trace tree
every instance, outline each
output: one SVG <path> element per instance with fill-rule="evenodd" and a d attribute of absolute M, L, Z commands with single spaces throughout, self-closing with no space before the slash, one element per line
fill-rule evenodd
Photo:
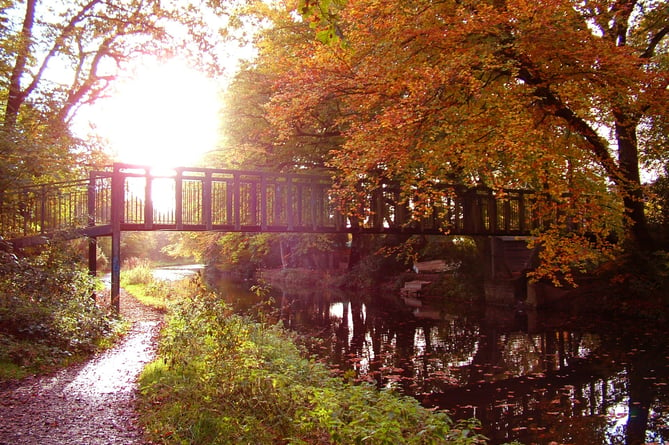
<path fill-rule="evenodd" d="M 669 10 L 660 1 L 600 0 L 577 2 L 563 0 L 423 1 L 407 4 L 390 2 L 307 2 L 297 5 L 325 45 L 314 39 L 293 53 L 273 94 L 269 114 L 273 122 L 291 123 L 326 103 L 338 103 L 337 123 L 345 142 L 331 152 L 330 165 L 337 170 L 341 188 L 349 200 L 354 198 L 363 179 L 368 190 L 389 179 L 403 183 L 405 201 L 420 215 L 438 199 L 438 188 L 447 183 L 489 186 L 500 193 L 504 187 L 529 188 L 538 191 L 535 212 L 554 219 L 541 233 L 545 259 L 553 263 L 590 258 L 585 252 L 611 249 L 609 234 L 624 229 L 627 239 L 644 248 L 649 245 L 640 168 L 667 161 L 668 82 Z"/>
<path fill-rule="evenodd" d="M 298 171 L 322 172 L 327 166 L 330 151 L 342 143 L 341 131 L 338 125 L 338 105 L 335 97 L 329 101 L 309 102 L 310 96 L 307 90 L 300 95 L 285 99 L 293 103 L 292 111 L 303 110 L 299 116 L 293 113 L 286 119 L 277 119 L 273 113 L 266 113 L 276 100 L 275 94 L 285 90 L 283 84 L 293 82 L 284 76 L 290 69 L 296 57 L 309 57 L 312 31 L 306 23 L 297 22 L 282 9 L 262 2 L 249 2 L 246 8 L 237 12 L 245 24 L 252 20 L 258 29 L 254 41 L 258 53 L 252 62 L 247 63 L 235 77 L 226 94 L 226 113 L 224 127 L 227 143 L 222 147 L 219 159 L 228 166 L 285 172 Z"/>
<path fill-rule="evenodd" d="M 171 9 L 162 7 L 157 0 L 92 0 L 60 1 L 26 0 L 0 2 L 0 16 L 3 20 L 0 29 L 1 71 L 0 97 L 2 104 L 0 150 L 3 160 L 0 164 L 0 189 L 22 182 L 32 182 L 38 177 L 46 175 L 53 179 L 61 179 L 77 169 L 78 165 L 90 162 L 90 146 L 72 137 L 70 125 L 78 109 L 103 97 L 118 75 L 130 61 L 139 57 L 168 55 L 181 48 L 181 52 L 188 52 L 195 41 L 203 59 L 216 41 L 210 36 L 200 10 L 187 1 Z"/>

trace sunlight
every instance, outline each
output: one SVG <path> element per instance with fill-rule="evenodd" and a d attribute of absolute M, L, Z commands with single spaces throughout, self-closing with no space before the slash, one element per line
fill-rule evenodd
<path fill-rule="evenodd" d="M 135 75 L 119 82 L 109 97 L 92 107 L 89 119 L 98 136 L 109 144 L 114 161 L 158 167 L 193 166 L 199 162 L 203 154 L 214 149 L 217 143 L 220 118 L 219 86 L 216 81 L 195 70 L 179 59 L 166 62 L 146 62 L 137 69 Z"/>

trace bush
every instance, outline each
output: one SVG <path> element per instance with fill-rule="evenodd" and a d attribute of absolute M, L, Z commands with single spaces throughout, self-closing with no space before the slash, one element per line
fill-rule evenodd
<path fill-rule="evenodd" d="M 7 247 L 0 249 L 0 362 L 11 363 L 27 368 L 43 368 L 69 361 L 72 356 L 89 353 L 97 348 L 102 340 L 108 337 L 113 331 L 114 322 L 95 302 L 92 297 L 96 283 L 84 269 L 78 266 L 75 254 L 67 252 L 62 246 L 49 248 L 31 257 L 19 258 Z"/>
<path fill-rule="evenodd" d="M 270 444 L 280 443 L 303 444 L 315 443 L 324 444 L 397 444 L 477 443 L 481 438 L 473 432 L 471 424 L 453 425 L 445 414 L 432 412 L 421 407 L 416 400 L 364 385 L 355 386 L 333 377 L 324 365 L 306 358 L 289 333 L 278 326 L 263 324 L 231 313 L 228 307 L 214 295 L 201 290 L 192 297 L 177 305 L 169 317 L 159 349 L 159 357 L 144 370 L 140 380 L 142 420 L 152 440 L 166 444 L 198 443 L 217 444 L 247 443 Z"/>

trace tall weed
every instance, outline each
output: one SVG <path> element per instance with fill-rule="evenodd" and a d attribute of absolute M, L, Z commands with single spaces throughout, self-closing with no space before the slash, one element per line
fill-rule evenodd
<path fill-rule="evenodd" d="M 121 284 L 122 286 L 142 284 L 144 285 L 152 283 L 154 281 L 153 272 L 153 268 L 148 260 L 135 258 L 134 257 L 125 261 L 122 268 L 121 277 Z"/>

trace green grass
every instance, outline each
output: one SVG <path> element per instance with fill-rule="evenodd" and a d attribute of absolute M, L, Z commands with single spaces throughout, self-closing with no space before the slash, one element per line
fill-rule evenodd
<path fill-rule="evenodd" d="M 185 279 L 177 281 L 158 280 L 154 278 L 153 273 L 154 267 L 147 261 L 139 261 L 132 265 L 121 272 L 121 286 L 143 304 L 159 310 L 165 311 L 172 303 L 180 298 L 180 295 L 184 294 L 189 285 L 189 279 Z"/>
<path fill-rule="evenodd" d="M 10 361 L 0 360 L 0 381 L 19 379 L 23 378 L 31 374 L 29 369 Z"/>
<path fill-rule="evenodd" d="M 139 301 L 143 304 L 160 310 L 166 310 L 167 306 L 167 299 L 162 295 L 155 294 L 149 286 L 144 284 L 129 284 L 123 286 L 124 289 L 135 297 Z"/>
<path fill-rule="evenodd" d="M 140 379 L 141 420 L 152 442 L 164 444 L 231 444 L 242 443 L 265 444 L 469 444 L 482 440 L 475 432 L 473 422 L 455 424 L 443 413 L 426 410 L 414 399 L 401 396 L 391 391 L 380 391 L 368 385 L 354 385 L 332 376 L 325 366 L 306 357 L 293 340 L 292 335 L 280 327 L 257 322 L 234 314 L 219 298 L 201 289 L 191 289 L 191 295 L 171 308 L 160 345 L 157 359 L 146 367 Z"/>

